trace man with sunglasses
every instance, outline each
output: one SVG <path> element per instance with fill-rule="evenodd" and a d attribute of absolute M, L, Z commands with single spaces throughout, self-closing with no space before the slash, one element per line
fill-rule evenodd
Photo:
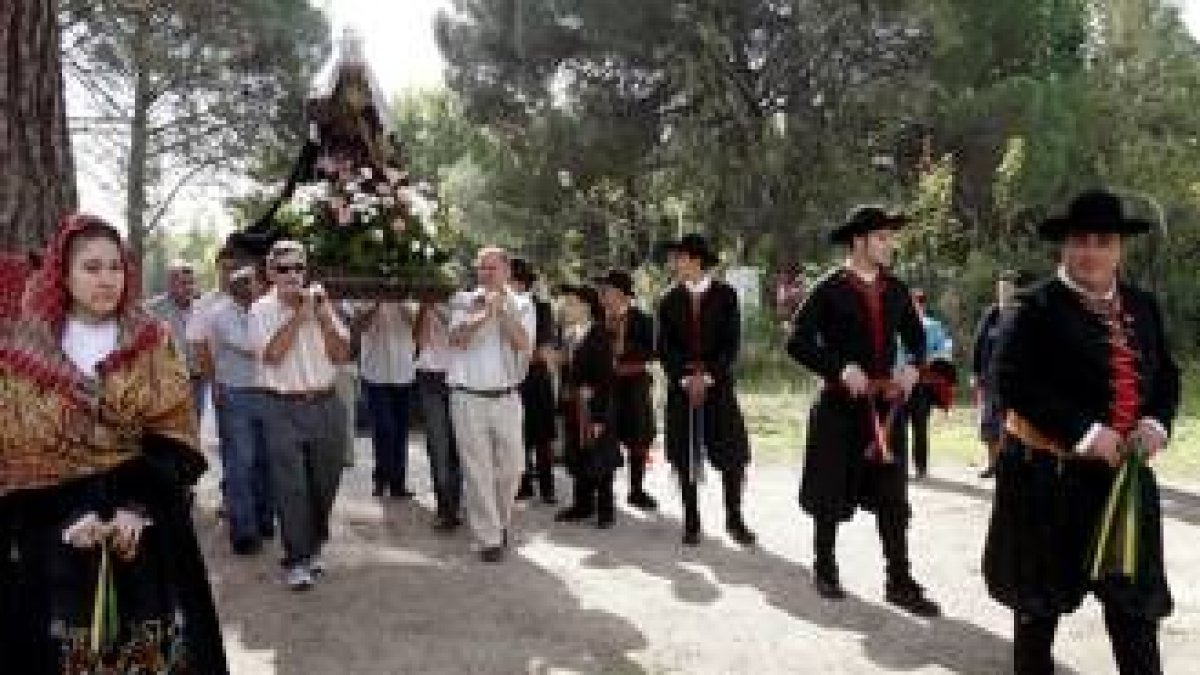
<path fill-rule="evenodd" d="M 351 355 L 348 331 L 338 318 L 320 286 L 306 287 L 306 253 L 301 243 L 285 240 L 276 243 L 267 255 L 267 271 L 273 288 L 250 307 L 250 341 L 258 359 L 257 380 L 266 393 L 264 417 L 271 476 L 278 507 L 284 552 L 285 582 L 291 590 L 306 590 L 325 569 L 320 557 L 322 545 L 327 541 L 330 512 L 339 486 L 345 451 L 347 417 L 335 394 L 336 364 L 347 362 Z"/>

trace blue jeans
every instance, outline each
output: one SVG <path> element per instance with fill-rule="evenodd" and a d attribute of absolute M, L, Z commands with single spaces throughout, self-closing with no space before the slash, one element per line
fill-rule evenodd
<path fill-rule="evenodd" d="M 273 531 L 274 505 L 263 420 L 263 407 L 262 394 L 252 389 L 238 388 L 216 385 L 218 389 L 216 411 L 219 418 L 220 450 L 224 476 L 224 495 L 231 541 L 254 540 Z"/>
<path fill-rule="evenodd" d="M 371 420 L 375 463 L 373 478 L 376 485 L 385 485 L 395 490 L 406 488 L 407 452 L 409 425 L 409 401 L 412 384 L 376 384 L 364 380 L 365 393 Z"/>
<path fill-rule="evenodd" d="M 200 377 L 192 376 L 191 380 L 193 399 L 193 406 L 198 420 L 203 419 L 203 412 L 207 401 L 207 397 L 209 390 L 209 381 Z M 212 386 L 220 386 L 216 384 Z"/>

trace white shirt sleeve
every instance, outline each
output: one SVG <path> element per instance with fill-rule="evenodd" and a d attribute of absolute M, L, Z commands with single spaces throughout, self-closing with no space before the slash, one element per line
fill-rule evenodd
<path fill-rule="evenodd" d="M 1091 446 L 1102 428 L 1102 425 L 1098 423 L 1093 423 L 1089 429 L 1075 446 L 1074 448 L 1077 453 L 1085 453 L 1089 451 Z"/>
<path fill-rule="evenodd" d="M 275 323 L 270 315 L 270 308 L 260 302 L 256 302 L 250 307 L 248 326 L 248 347 L 255 353 L 256 357 L 260 359 L 276 328 Z"/>

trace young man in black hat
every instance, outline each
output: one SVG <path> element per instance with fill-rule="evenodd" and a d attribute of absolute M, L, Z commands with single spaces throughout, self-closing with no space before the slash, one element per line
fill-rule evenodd
<path fill-rule="evenodd" d="M 850 249 L 846 262 L 819 280 L 797 312 L 787 350 L 794 359 L 821 377 L 825 383 L 810 412 L 800 499 L 801 508 L 813 517 L 815 529 L 814 583 L 820 596 L 835 600 L 844 598 L 835 559 L 835 540 L 839 522 L 850 520 L 858 506 L 874 512 L 886 563 L 885 600 L 918 616 L 937 616 L 941 611 L 912 577 L 908 555 L 907 533 L 911 512 L 907 491 L 903 404 L 917 382 L 926 351 L 924 331 L 906 285 L 888 272 L 894 247 L 893 233 L 907 222 L 905 216 L 877 207 L 858 207 L 832 234 L 831 240 Z M 897 334 L 912 362 L 897 368 Z"/>
<path fill-rule="evenodd" d="M 650 447 L 656 435 L 652 396 L 652 379 L 648 367 L 655 360 L 654 325 L 652 317 L 633 304 L 635 294 L 631 275 L 627 271 L 613 269 L 597 280 L 600 296 L 605 312 L 605 321 L 615 357 L 615 378 L 613 382 L 613 408 L 610 422 L 616 438 L 628 450 L 630 481 L 628 503 L 636 508 L 649 511 L 657 508 L 657 501 L 644 490 L 644 479 Z"/>
<path fill-rule="evenodd" d="M 668 458 L 679 476 L 685 513 L 683 543 L 690 546 L 699 545 L 701 528 L 696 491 L 707 461 L 721 473 L 726 511 L 726 528 L 734 542 L 751 546 L 757 539 L 744 522 L 741 506 L 745 480 L 745 470 L 750 458 L 749 440 L 742 413 L 736 398 L 733 368 L 740 348 L 740 320 L 737 294 L 731 286 L 713 277 L 711 269 L 718 260 L 705 238 L 691 233 L 668 245 L 669 262 L 676 283 L 659 302 L 657 350 L 668 381 L 666 420 L 666 444 Z"/>
<path fill-rule="evenodd" d="M 526 376 L 520 385 L 519 391 L 524 409 L 523 432 L 526 451 L 526 467 L 515 499 L 528 500 L 534 496 L 535 479 L 542 502 L 546 504 L 557 504 L 553 472 L 554 458 L 552 445 L 557 435 L 555 420 L 555 402 L 551 360 L 546 357 L 556 344 L 556 333 L 553 312 L 549 303 L 536 295 L 533 289 L 538 277 L 530 263 L 521 257 L 511 260 L 511 285 L 515 293 L 533 303 L 536 325 L 533 352 Z"/>
<path fill-rule="evenodd" d="M 1006 410 L 1003 447 L 998 464 L 996 491 L 984 556 L 984 572 L 990 594 L 1015 612 L 1014 664 L 1017 674 L 1053 673 L 1052 645 L 1060 615 L 1074 611 L 1090 591 L 1100 601 L 1119 672 L 1145 674 L 1162 672 L 1157 633 L 1159 623 L 1173 608 L 1163 563 L 1161 513 L 1157 486 L 1147 462 L 1166 446 L 1179 403 L 1180 373 L 1167 347 L 1161 314 L 1153 296 L 1119 280 L 1124 238 L 1150 230 L 1150 222 L 1127 217 L 1117 196 L 1095 189 L 1077 196 L 1063 217 L 1049 219 L 1039 227 L 1041 237 L 1062 247 L 1057 274 L 1024 291 L 1001 335 L 991 372 Z M 1131 464 L 1139 480 L 1133 524 L 1138 539 L 1132 569 L 1106 565 L 1094 567 L 1093 546 L 1119 466 L 1134 451 L 1142 452 L 1145 462 Z"/>

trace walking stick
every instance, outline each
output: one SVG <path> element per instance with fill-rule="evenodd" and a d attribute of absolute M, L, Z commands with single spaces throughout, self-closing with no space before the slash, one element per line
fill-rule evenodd
<path fill-rule="evenodd" d="M 688 403 L 689 409 L 689 452 L 687 478 L 689 485 L 696 485 L 704 481 L 704 462 L 707 455 L 707 451 L 704 442 L 705 423 L 703 403 L 695 406 L 689 399 Z"/>

